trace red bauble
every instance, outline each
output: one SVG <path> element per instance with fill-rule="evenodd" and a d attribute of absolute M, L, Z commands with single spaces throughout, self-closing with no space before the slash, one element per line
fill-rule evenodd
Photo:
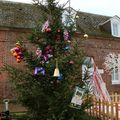
<path fill-rule="evenodd" d="M 76 36 L 77 38 L 79 34 L 79 32 L 75 32 Z"/>
<path fill-rule="evenodd" d="M 22 60 L 17 58 L 16 61 L 18 63 L 22 62 L 20 61 Z"/>
<path fill-rule="evenodd" d="M 20 59 L 22 57 L 19 55 L 15 58 Z"/>
<path fill-rule="evenodd" d="M 68 63 L 73 64 L 74 64 L 74 60 L 73 62 L 72 60 Z"/>
<path fill-rule="evenodd" d="M 61 31 L 62 30 L 58 29 L 57 32 L 60 33 Z"/>
<path fill-rule="evenodd" d="M 46 28 L 45 31 L 47 32 L 51 32 L 51 28 Z"/>
<path fill-rule="evenodd" d="M 15 51 L 13 54 L 14 57 L 17 57 L 17 53 Z"/>

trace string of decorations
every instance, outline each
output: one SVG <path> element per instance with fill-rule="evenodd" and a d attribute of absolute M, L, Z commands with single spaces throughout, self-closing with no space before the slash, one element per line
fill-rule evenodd
<path fill-rule="evenodd" d="M 25 48 L 21 45 L 23 44 L 18 41 L 16 44 L 16 46 L 10 50 L 12 54 L 16 59 L 16 62 L 19 63 L 24 59 L 24 55 L 23 54 L 25 50 Z"/>

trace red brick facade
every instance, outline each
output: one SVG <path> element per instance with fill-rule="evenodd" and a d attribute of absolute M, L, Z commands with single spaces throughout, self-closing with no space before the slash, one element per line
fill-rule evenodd
<path fill-rule="evenodd" d="M 23 67 L 24 62 L 18 63 L 17 63 L 15 58 L 12 55 L 10 51 L 11 48 L 15 47 L 15 42 L 16 44 L 17 40 L 23 40 L 24 42 L 27 40 L 25 40 L 28 34 L 27 35 L 26 31 L 22 31 L 10 30 L 0 30 L 0 67 L 1 67 L 5 64 L 11 65 L 14 66 L 21 68 Z M 1 75 L 0 73 L 0 97 L 1 101 L 3 99 L 9 98 L 10 99 L 16 99 L 13 97 L 15 97 L 14 93 L 11 89 L 11 84 L 9 82 L 9 78 L 8 78 L 6 73 L 4 72 L 3 71 Z M 26 43 L 25 42 L 26 46 L 30 46 L 28 45 L 30 44 Z"/>
<path fill-rule="evenodd" d="M 119 53 L 120 51 L 120 39 L 118 38 L 119 39 L 112 38 L 96 37 L 97 38 L 93 37 L 88 37 L 90 38 L 86 40 L 82 40 L 79 45 L 81 49 L 81 46 L 84 50 L 85 52 L 86 50 L 87 55 L 93 57 L 95 62 L 99 69 L 106 69 L 105 68 L 105 66 L 103 65 L 105 61 L 105 56 L 110 53 Z M 111 79 L 112 79 L 110 74 L 109 74 L 104 70 L 104 74 L 102 74 L 102 77 L 106 84 L 107 90 L 108 88 L 109 93 L 116 92 L 120 93 L 120 85 L 112 85 L 112 83 Z"/>
<path fill-rule="evenodd" d="M 84 40 L 80 39 L 79 37 L 77 38 L 79 42 L 79 46 L 80 50 L 81 48 L 86 52 L 87 56 L 91 56 L 93 57 L 95 62 L 99 69 L 104 69 L 104 64 L 103 66 L 105 56 L 110 53 L 113 52 L 118 53 L 120 49 L 119 50 L 120 43 L 119 39 L 108 38 L 98 37 L 100 38 L 90 37 L 89 35 L 89 38 Z M 12 48 L 13 48 L 17 40 L 20 39 L 24 41 L 26 46 L 28 47 L 31 45 L 29 45 L 27 41 L 26 43 L 26 39 L 28 35 L 29 34 L 25 31 L 19 30 L 1 30 L 0 33 L 0 66 L 3 66 L 4 62 L 6 64 L 12 65 L 17 67 L 22 68 L 24 62 L 18 63 L 16 62 L 14 57 L 11 55 L 10 50 Z M 9 81 L 9 79 L 4 72 L 0 76 L 0 98 L 3 99 L 7 98 L 12 99 L 14 99 L 14 92 L 11 91 L 11 87 Z M 120 85 L 112 85 L 111 80 L 111 76 L 107 73 L 104 70 L 104 74 L 102 74 L 103 80 L 105 81 L 106 85 L 107 88 L 110 93 L 115 92 L 119 92 L 120 90 Z M 30 46 L 32 47 L 34 47 L 35 46 Z"/>
<path fill-rule="evenodd" d="M 26 40 L 30 29 L 33 28 L 36 21 L 32 21 L 35 19 L 35 20 L 39 20 L 41 11 L 38 11 L 34 6 L 26 4 L 21 4 L 7 3 L 1 2 L 0 6 L 2 11 L 0 14 L 2 13 L 1 17 L 0 18 L 0 61 L 0 67 L 7 63 L 7 64 L 22 68 L 24 63 L 23 62 L 19 63 L 16 62 L 14 57 L 10 54 L 10 49 L 14 47 L 16 42 L 20 39 L 20 40 L 24 41 L 26 46 L 32 50 L 35 46 L 30 46 Z M 84 40 L 78 37 L 79 45 L 79 47 L 83 49 L 87 54 L 87 56 L 91 56 L 94 57 L 94 60 L 99 69 L 104 69 L 103 62 L 104 64 L 104 59 L 106 55 L 112 52 L 119 53 L 120 47 L 120 39 L 118 38 L 114 38 L 107 35 L 109 34 L 103 34 L 98 25 L 99 23 L 103 23 L 110 18 L 108 17 L 98 15 L 88 14 L 80 12 L 79 11 L 78 27 L 81 33 L 86 33 L 89 35 L 88 39 Z M 9 79 L 5 73 L 0 74 L 0 98 L 1 100 L 6 98 L 10 99 L 14 99 L 14 95 L 12 91 L 11 90 L 11 86 L 9 82 Z M 105 81 L 107 89 L 108 89 L 109 93 L 114 92 L 119 92 L 120 90 L 120 85 L 112 85 L 111 80 L 111 76 L 107 73 L 104 70 L 104 74 L 102 74 L 103 80 Z M 106 37 L 93 37 L 93 33 L 96 36 L 102 36 L 106 35 Z M 2 26 L 6 26 L 7 27 L 2 27 Z"/>

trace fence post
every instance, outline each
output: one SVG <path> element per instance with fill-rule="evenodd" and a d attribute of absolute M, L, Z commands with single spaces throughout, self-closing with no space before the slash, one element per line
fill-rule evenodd
<path fill-rule="evenodd" d="M 109 120 L 109 102 L 106 102 L 106 116 L 107 120 Z"/>
<path fill-rule="evenodd" d="M 91 113 L 92 109 L 91 111 L 92 105 L 89 110 L 90 110 L 90 116 L 92 115 L 92 111 Z"/>
<path fill-rule="evenodd" d="M 102 107 L 104 108 L 102 108 L 103 120 L 105 120 L 105 101 L 102 100 Z"/>
<path fill-rule="evenodd" d="M 111 111 L 110 109 L 111 113 L 111 120 L 115 119 L 114 118 L 114 105 L 112 101 L 111 104 Z"/>
<path fill-rule="evenodd" d="M 95 113 L 95 99 L 93 102 L 92 114 L 94 117 Z"/>
<path fill-rule="evenodd" d="M 115 100 L 116 103 L 117 101 L 117 93 L 114 94 Z"/>
<path fill-rule="evenodd" d="M 118 114 L 119 116 L 118 111 L 118 103 L 115 103 L 116 110 L 115 108 L 116 112 L 116 120 L 119 120 L 119 118 Z"/>
<path fill-rule="evenodd" d="M 95 104 L 96 112 L 95 117 L 98 117 L 98 101 L 96 99 Z"/>
<path fill-rule="evenodd" d="M 99 98 L 99 118 L 101 118 L 101 100 Z"/>
<path fill-rule="evenodd" d="M 89 110 L 90 115 L 93 116 L 99 117 L 101 120 L 120 120 L 119 115 L 119 107 L 120 95 L 116 93 L 112 94 L 111 97 L 112 101 L 111 102 L 107 102 L 99 100 L 100 101 L 94 100 L 93 101 L 93 105 Z"/>

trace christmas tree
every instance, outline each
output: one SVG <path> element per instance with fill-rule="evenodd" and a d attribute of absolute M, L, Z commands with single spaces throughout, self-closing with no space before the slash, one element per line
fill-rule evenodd
<path fill-rule="evenodd" d="M 8 72 L 11 79 L 17 95 L 18 99 L 22 105 L 26 107 L 29 113 L 29 117 L 33 120 L 87 120 L 84 115 L 85 115 L 85 108 L 89 107 L 91 103 L 88 95 L 89 91 L 85 86 L 82 76 L 82 65 L 84 61 L 84 55 L 82 51 L 78 48 L 78 44 L 76 40 L 75 31 L 76 33 L 75 23 L 70 21 L 71 17 L 69 13 L 68 20 L 65 25 L 62 22 L 62 14 L 64 10 L 64 7 L 59 5 L 55 0 L 47 0 L 46 2 L 42 2 L 35 0 L 36 4 L 44 13 L 40 24 L 32 33 L 29 37 L 29 41 L 31 42 L 33 46 L 37 46 L 35 50 L 30 51 L 28 48 L 24 49 L 23 45 L 21 44 L 25 44 L 18 41 L 15 48 L 10 51 L 14 54 L 19 65 L 22 62 L 26 63 L 24 69 L 18 69 L 14 67 L 8 66 L 5 68 Z M 87 73 L 85 74 L 84 80 L 88 78 Z M 78 96 L 78 103 L 75 102 L 76 99 L 75 96 Z"/>

